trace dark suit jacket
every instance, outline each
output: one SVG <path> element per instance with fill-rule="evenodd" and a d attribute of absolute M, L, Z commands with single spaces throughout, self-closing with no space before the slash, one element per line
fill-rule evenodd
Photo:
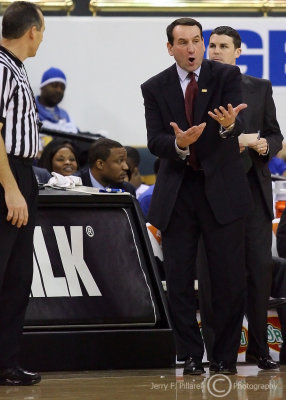
<path fill-rule="evenodd" d="M 47 169 L 38 167 L 37 166 L 33 166 L 33 170 L 37 179 L 38 183 L 45 184 L 47 183 L 52 176 Z"/>
<path fill-rule="evenodd" d="M 254 169 L 255 169 L 259 184 L 261 188 L 264 200 L 271 219 L 274 218 L 273 212 L 272 189 L 271 175 L 268 166 L 268 161 L 277 154 L 282 147 L 283 137 L 280 130 L 279 125 L 276 119 L 276 110 L 272 95 L 272 86 L 270 80 L 261 79 L 246 75 L 242 75 L 242 93 L 243 101 L 248 104 L 248 108 L 243 111 L 243 116 L 245 128 L 245 133 L 254 133 L 260 131 L 262 137 L 266 138 L 269 146 L 269 152 L 268 156 L 261 156 L 254 150 L 249 148 L 248 153 L 252 160 Z"/>
<path fill-rule="evenodd" d="M 276 239 L 277 237 L 277 250 L 279 257 L 284 258 L 286 258 L 286 208 L 285 208 L 281 216 L 280 221 L 278 225 L 277 234 Z"/>
<path fill-rule="evenodd" d="M 124 191 L 128 192 L 136 197 L 136 194 L 135 187 L 131 184 L 127 182 L 123 182 L 122 184 L 120 183 L 114 183 L 110 186 L 113 188 L 119 189 L 123 189 Z M 80 176 L 82 180 L 83 185 L 86 186 L 92 187 L 92 184 L 89 173 L 89 169 L 84 169 L 79 172 L 78 176 Z"/>
<path fill-rule="evenodd" d="M 251 197 L 246 176 L 240 156 L 237 137 L 242 131 L 242 127 L 238 119 L 233 132 L 233 136 L 223 140 L 218 134 L 219 124 L 208 116 L 207 112 L 222 105 L 226 107 L 230 102 L 234 107 L 242 102 L 241 93 L 241 75 L 238 67 L 207 60 L 203 60 L 198 82 L 199 92 L 195 102 L 194 121 L 195 126 L 206 121 L 207 126 L 195 145 L 196 154 L 205 175 L 205 192 L 218 223 L 225 224 L 245 215 L 251 204 Z M 141 86 L 144 99 L 149 150 L 161 159 L 160 167 L 152 199 L 148 220 L 155 226 L 163 231 L 167 227 L 183 179 L 186 166 L 186 160 L 182 161 L 175 150 L 175 137 L 170 122 L 175 121 L 181 129 L 185 130 L 189 128 L 185 113 L 184 99 L 175 63 L 174 65 L 148 80 Z"/>

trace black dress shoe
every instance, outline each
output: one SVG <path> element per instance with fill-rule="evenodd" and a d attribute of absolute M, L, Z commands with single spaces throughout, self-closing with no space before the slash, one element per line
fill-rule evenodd
<path fill-rule="evenodd" d="M 279 360 L 279 364 L 282 365 L 286 365 L 286 347 L 283 342 L 281 349 L 280 348 Z"/>
<path fill-rule="evenodd" d="M 212 373 L 228 375 L 232 375 L 237 374 L 236 364 L 230 365 L 229 365 L 223 361 L 221 361 L 217 363 L 217 367 L 215 372 L 212 372 Z"/>
<path fill-rule="evenodd" d="M 286 304 L 286 298 L 270 298 L 268 304 L 268 309 L 271 309 L 279 307 Z"/>
<path fill-rule="evenodd" d="M 246 362 L 253 363 L 257 364 L 258 368 L 267 370 L 271 369 L 275 369 L 279 368 L 279 367 L 278 363 L 274 361 L 270 355 L 264 356 L 258 356 L 248 353 L 246 353 L 246 357 L 245 358 Z"/>
<path fill-rule="evenodd" d="M 33 385 L 38 383 L 41 381 L 41 377 L 38 373 L 34 373 L 26 371 L 19 367 L 14 367 L 16 368 L 9 368 L 1 370 L 0 371 L 0 385 L 9 386 L 20 386 Z"/>
<path fill-rule="evenodd" d="M 186 375 L 200 375 L 205 373 L 205 371 L 204 369 L 201 361 L 194 360 L 192 357 L 189 357 L 185 362 L 183 374 Z"/>
<path fill-rule="evenodd" d="M 210 362 L 209 363 L 209 372 L 210 374 L 214 374 L 216 373 L 218 368 L 218 364 L 216 362 L 212 361 Z"/>

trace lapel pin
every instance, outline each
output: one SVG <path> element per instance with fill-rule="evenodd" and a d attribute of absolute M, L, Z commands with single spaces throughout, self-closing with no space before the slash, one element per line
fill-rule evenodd
<path fill-rule="evenodd" d="M 201 92 L 206 93 L 207 91 L 207 89 L 202 89 Z"/>

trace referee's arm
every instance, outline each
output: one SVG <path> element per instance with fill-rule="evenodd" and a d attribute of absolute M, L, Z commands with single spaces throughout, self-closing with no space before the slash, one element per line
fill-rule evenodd
<path fill-rule="evenodd" d="M 12 225 L 16 225 L 19 229 L 23 225 L 27 225 L 28 219 L 28 208 L 25 199 L 21 193 L 18 187 L 17 183 L 11 170 L 9 164 L 6 151 L 4 142 L 1 133 L 0 136 L 0 183 L 4 189 L 5 195 L 5 200 L 8 211 L 7 216 L 7 221 L 11 221 Z M 0 132 L 2 129 L 4 123 L 0 123 Z"/>

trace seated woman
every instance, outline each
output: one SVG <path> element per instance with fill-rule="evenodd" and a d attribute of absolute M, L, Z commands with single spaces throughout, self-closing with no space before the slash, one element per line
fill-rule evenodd
<path fill-rule="evenodd" d="M 39 160 L 37 166 L 39 167 L 46 168 L 50 172 L 56 172 L 64 176 L 67 176 L 75 174 L 79 167 L 78 161 L 77 152 L 74 146 L 70 141 L 59 139 L 54 139 L 45 147 Z"/>

